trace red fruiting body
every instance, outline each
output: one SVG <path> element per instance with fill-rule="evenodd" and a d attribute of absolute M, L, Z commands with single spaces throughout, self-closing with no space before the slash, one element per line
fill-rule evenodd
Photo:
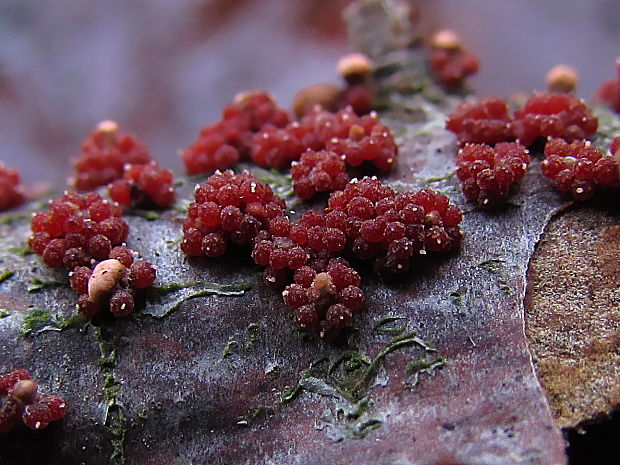
<path fill-rule="evenodd" d="M 616 68 L 617 74 L 616 78 L 605 81 L 601 86 L 597 92 L 597 98 L 604 103 L 610 108 L 617 113 L 620 113 L 620 57 L 616 61 Z"/>
<path fill-rule="evenodd" d="M 124 289 L 119 289 L 111 296 L 110 301 L 110 310 L 113 315 L 117 317 L 123 317 L 128 315 L 133 312 L 134 306 L 134 298 L 132 294 L 128 290 Z"/>
<path fill-rule="evenodd" d="M 80 266 L 71 271 L 69 275 L 70 284 L 74 291 L 79 294 L 88 294 L 88 282 L 92 274 L 92 270 L 85 266 Z"/>
<path fill-rule="evenodd" d="M 128 232 L 128 226 L 121 218 L 122 212 L 118 205 L 108 202 L 95 193 L 80 194 L 73 192 L 68 192 L 63 196 L 50 202 L 49 211 L 34 214 L 31 225 L 33 233 L 29 241 L 30 248 L 37 254 L 42 256 L 47 266 L 55 268 L 63 266 L 70 271 L 79 266 L 90 266 L 92 258 L 101 260 L 107 258 L 112 246 L 118 245 L 126 239 Z"/>
<path fill-rule="evenodd" d="M 318 332 L 323 339 L 332 340 L 337 337 L 341 329 L 351 327 L 353 322 L 353 315 L 359 311 L 363 304 L 364 298 L 363 293 L 359 287 L 360 283 L 360 278 L 357 272 L 350 267 L 346 260 L 340 259 L 332 259 L 327 264 L 320 260 L 313 263 L 313 267 L 307 266 L 300 268 L 295 274 L 295 283 L 286 287 L 282 294 L 286 305 L 294 312 L 297 321 L 301 329 Z"/>
<path fill-rule="evenodd" d="M 454 111 L 448 118 L 445 127 L 457 135 L 459 144 L 472 143 L 484 143 L 492 145 L 499 142 L 506 141 L 514 138 L 512 133 L 511 124 L 511 120 L 506 103 L 500 97 L 489 97 L 476 102 L 464 102 L 458 105 Z"/>
<path fill-rule="evenodd" d="M 4 211 L 13 207 L 20 205 L 25 199 L 20 186 L 20 176 L 17 170 L 8 168 L 0 161 L 0 211 Z"/>
<path fill-rule="evenodd" d="M 344 89 L 342 97 L 343 107 L 350 106 L 357 115 L 360 116 L 369 114 L 372 110 L 373 100 L 373 91 L 370 85 L 365 83 L 359 84 L 349 85 Z"/>
<path fill-rule="evenodd" d="M 259 181 L 246 171 L 240 174 L 235 174 L 231 171 L 217 173 L 208 178 L 206 182 L 196 187 L 195 200 L 188 208 L 188 216 L 183 225 L 184 235 L 181 248 L 187 255 L 194 256 L 205 255 L 211 257 L 222 256 L 229 242 L 237 244 L 250 244 L 260 231 L 266 229 L 270 220 L 284 214 L 285 203 L 280 197 L 276 196 L 268 185 Z"/>
<path fill-rule="evenodd" d="M 28 427 L 34 430 L 45 428 L 51 421 L 55 421 L 64 417 L 66 406 L 64 400 L 57 396 L 41 395 L 37 393 L 38 389 L 37 383 L 31 379 L 26 369 L 17 369 L 0 378 L 0 433 L 6 433 L 18 425 L 20 420 Z"/>
<path fill-rule="evenodd" d="M 152 205 L 164 208 L 168 207 L 175 201 L 175 193 L 173 185 L 173 176 L 171 171 L 162 168 L 154 161 L 143 165 L 131 165 L 129 164 L 125 166 L 123 178 L 115 181 L 109 185 L 109 194 L 112 199 L 121 205 L 126 206 L 130 205 L 137 206 L 144 206 L 148 207 Z"/>
<path fill-rule="evenodd" d="M 531 145 L 541 137 L 550 137 L 561 138 L 569 142 L 575 140 L 585 139 L 593 134 L 598 126 L 598 121 L 592 114 L 589 108 L 584 102 L 569 94 L 533 93 L 521 109 L 515 111 L 512 126 L 514 134 L 520 143 L 527 147 Z"/>
<path fill-rule="evenodd" d="M 132 135 L 120 132 L 118 125 L 112 121 L 102 121 L 88 137 L 82 146 L 80 153 L 73 163 L 77 174 L 73 184 L 79 190 L 90 190 L 107 184 L 123 176 L 123 168 L 125 164 L 144 164 L 150 162 L 150 156 L 146 147 Z"/>
<path fill-rule="evenodd" d="M 570 193 L 575 200 L 587 200 L 593 196 L 597 186 L 605 187 L 616 186 L 619 181 L 619 173 L 618 162 L 615 156 L 604 156 L 602 152 L 587 141 L 575 141 L 570 144 L 561 139 L 550 139 L 545 146 L 545 160 L 540 164 L 543 175 L 553 180 L 558 191 Z"/>
<path fill-rule="evenodd" d="M 436 75 L 443 86 L 450 89 L 461 87 L 467 77 L 476 73 L 479 68 L 479 60 L 477 56 L 470 51 L 461 47 L 455 48 L 449 48 L 433 47 L 429 53 L 429 63 L 431 68 Z"/>
<path fill-rule="evenodd" d="M 530 161 L 529 153 L 524 147 L 517 143 L 502 142 L 497 144 L 494 148 L 484 144 L 467 144 L 458 152 L 457 161 L 457 175 L 461 181 L 463 192 L 467 198 L 482 205 L 492 205 L 502 202 L 507 198 L 510 186 L 518 181 L 524 176 Z"/>
<path fill-rule="evenodd" d="M 293 184 L 295 193 L 300 199 L 310 199 L 318 192 L 331 192 L 344 189 L 349 180 L 346 170 L 346 165 L 340 156 L 334 153 L 325 150 L 317 152 L 309 150 L 301 156 L 300 162 L 293 162 L 291 169 L 291 176 L 294 182 Z"/>
<path fill-rule="evenodd" d="M 221 121 L 207 126 L 201 129 L 198 139 L 182 152 L 182 158 L 188 174 L 206 173 L 231 168 L 250 154 L 252 143 L 252 134 L 261 130 L 264 126 L 269 125 L 275 128 L 282 128 L 288 124 L 289 118 L 285 110 L 278 107 L 274 99 L 266 91 L 255 91 L 239 95 L 234 102 L 224 108 Z"/>
<path fill-rule="evenodd" d="M 132 288 L 140 290 L 152 287 L 156 278 L 156 268 L 151 263 L 141 260 L 133 263 L 129 270 L 129 279 Z"/>
<path fill-rule="evenodd" d="M 122 263 L 127 268 L 131 267 L 134 260 L 134 252 L 126 246 L 117 246 L 112 249 L 109 255 L 109 259 L 115 259 Z"/>

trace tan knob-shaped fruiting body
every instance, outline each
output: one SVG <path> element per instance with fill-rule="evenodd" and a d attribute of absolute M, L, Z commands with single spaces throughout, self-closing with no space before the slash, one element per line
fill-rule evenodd
<path fill-rule="evenodd" d="M 334 295 L 336 292 L 336 287 L 333 282 L 330 276 L 327 272 L 321 272 L 316 275 L 313 282 L 313 287 L 319 292 L 321 296 L 325 296 Z"/>
<path fill-rule="evenodd" d="M 462 45 L 460 37 L 453 31 L 445 29 L 447 30 L 441 30 L 435 33 L 431 38 L 431 46 L 436 48 L 445 49 L 455 50 L 460 49 Z"/>
<path fill-rule="evenodd" d="M 233 99 L 233 103 L 239 105 L 243 105 L 247 103 L 252 97 L 259 96 L 267 96 L 275 105 L 276 100 L 272 95 L 268 93 L 263 90 L 257 89 L 252 90 L 247 90 L 239 92 L 235 95 Z"/>
<path fill-rule="evenodd" d="M 294 96 L 292 106 L 294 114 L 298 118 L 302 117 L 315 107 L 315 105 L 320 105 L 323 109 L 334 112 L 338 110 L 338 106 L 342 91 L 340 86 L 330 83 L 316 83 L 300 89 Z"/>
<path fill-rule="evenodd" d="M 11 390 L 11 397 L 16 399 L 25 404 L 30 404 L 35 400 L 37 393 L 38 386 L 36 382 L 31 380 L 18 380 L 15 384 Z"/>
<path fill-rule="evenodd" d="M 122 277 L 126 274 L 127 270 L 125 266 L 119 261 L 115 259 L 110 259 L 100 262 L 94 269 L 92 275 L 88 283 L 88 300 L 92 302 L 98 302 L 104 297 L 110 294 L 114 289 Z"/>
<path fill-rule="evenodd" d="M 577 71 L 572 67 L 565 65 L 557 65 L 548 72 L 546 76 L 546 81 L 549 91 L 559 93 L 569 93 L 574 91 L 578 85 L 579 79 Z"/>
<path fill-rule="evenodd" d="M 118 123 L 112 120 L 104 120 L 100 122 L 99 122 L 96 127 L 96 131 L 100 133 L 113 134 L 117 133 L 119 129 L 119 127 Z"/>
<path fill-rule="evenodd" d="M 344 56 L 338 61 L 337 68 L 338 72 L 347 82 L 358 81 L 369 75 L 373 67 L 373 63 L 366 55 L 359 53 L 352 53 Z"/>

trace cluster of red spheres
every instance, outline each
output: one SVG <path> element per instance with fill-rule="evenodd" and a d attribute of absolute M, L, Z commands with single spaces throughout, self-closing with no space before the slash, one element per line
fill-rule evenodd
<path fill-rule="evenodd" d="M 253 135 L 266 127 L 275 128 L 281 128 L 289 124 L 289 117 L 287 112 L 278 106 L 274 98 L 268 93 L 264 91 L 243 92 L 236 96 L 234 101 L 225 107 L 220 121 L 202 128 L 196 141 L 181 152 L 182 159 L 188 174 L 208 173 L 217 170 L 223 170 L 234 167 L 239 161 L 248 159 L 253 149 Z"/>
<path fill-rule="evenodd" d="M 620 57 L 616 61 L 616 77 L 605 81 L 598 90 L 597 94 L 597 98 L 610 108 L 617 113 L 620 113 Z"/>
<path fill-rule="evenodd" d="M 545 158 L 541 164 L 541 168 L 543 175 L 553 180 L 556 187 L 560 192 L 568 193 L 576 200 L 587 200 L 593 196 L 597 188 L 618 187 L 620 180 L 620 175 L 618 159 L 616 155 L 606 156 L 596 147 L 588 141 L 579 140 L 569 143 L 561 139 L 550 139 L 544 148 Z M 616 145 L 620 145 L 620 137 L 609 147 L 613 155 L 617 150 Z"/>
<path fill-rule="evenodd" d="M 294 283 L 287 286 L 282 295 L 285 303 L 293 312 L 300 327 L 305 330 L 318 331 L 320 337 L 326 340 L 333 340 L 339 335 L 340 331 L 353 325 L 353 317 L 361 308 L 364 302 L 364 295 L 360 287 L 361 279 L 358 273 L 350 267 L 348 262 L 341 258 L 330 259 L 325 265 L 325 260 L 317 260 L 297 269 L 294 275 Z"/>
<path fill-rule="evenodd" d="M 116 122 L 107 120 L 99 123 L 95 129 L 89 135 L 82 145 L 80 153 L 74 161 L 74 167 L 77 172 L 72 182 L 76 189 L 85 191 L 92 190 L 110 183 L 123 177 L 124 168 L 126 164 L 145 164 L 151 161 L 147 147 L 132 135 L 122 132 Z"/>
<path fill-rule="evenodd" d="M 131 206 L 167 208 L 175 202 L 175 191 L 173 185 L 173 175 L 171 171 L 161 168 L 154 160 L 146 164 L 139 164 L 135 165 L 129 164 L 125 165 L 123 178 L 115 181 L 109 185 L 108 190 L 110 198 L 122 206 Z"/>
<path fill-rule="evenodd" d="M 0 211 L 4 211 L 17 206 L 23 203 L 25 199 L 20 182 L 20 173 L 15 169 L 8 168 L 4 164 L 0 162 Z"/>
<path fill-rule="evenodd" d="M 291 121 L 287 113 L 277 106 L 274 99 L 264 90 L 243 94 L 225 108 L 221 121 L 202 128 L 198 139 L 181 153 L 188 174 L 206 173 L 231 168 L 240 161 L 249 160 L 262 167 L 284 170 L 288 168 L 308 150 L 317 151 L 327 149 L 342 157 L 348 165 L 356 167 L 366 161 L 381 171 L 390 171 L 396 160 L 397 148 L 390 130 L 379 122 L 375 113 L 360 117 L 350 106 L 335 112 L 316 106 L 305 112 L 299 121 Z"/>
<path fill-rule="evenodd" d="M 63 399 L 55 395 L 41 395 L 38 391 L 38 384 L 32 380 L 28 371 L 24 369 L 16 369 L 0 378 L 0 433 L 6 433 L 10 431 L 21 423 L 33 430 L 39 430 L 47 427 L 49 423 L 62 419 L 66 411 L 66 404 Z"/>
<path fill-rule="evenodd" d="M 479 59 L 474 53 L 463 47 L 460 39 L 453 31 L 447 30 L 443 30 L 434 34 L 430 42 L 430 48 L 428 54 L 429 63 L 430 67 L 435 74 L 440 83 L 447 89 L 455 89 L 462 86 L 466 78 L 476 73 L 479 68 Z"/>
<path fill-rule="evenodd" d="M 228 170 L 224 172 L 217 172 L 195 188 L 195 201 L 188 207 L 188 216 L 183 224 L 183 238 L 180 249 L 190 256 L 200 256 L 217 257 L 223 255 L 229 243 L 242 244 L 250 244 L 260 231 L 266 229 L 270 220 L 284 214 L 285 203 L 281 198 L 274 194 L 270 186 L 258 180 L 246 170 L 238 175 Z"/>
<path fill-rule="evenodd" d="M 136 254 L 124 245 L 130 228 L 122 218 L 122 211 L 118 205 L 103 199 L 95 192 L 85 193 L 67 192 L 61 197 L 51 201 L 48 210 L 34 215 L 31 224 L 33 233 L 29 240 L 29 246 L 36 254 L 41 255 L 45 264 L 52 268 L 64 268 L 70 272 L 70 284 L 79 295 L 78 308 L 86 316 L 93 316 L 104 306 L 109 306 L 111 312 L 117 317 L 126 316 L 134 310 L 134 294 L 152 286 L 155 279 L 156 269 L 147 261 L 134 261 Z M 119 271 L 115 273 L 106 271 L 104 277 L 100 279 L 98 270 L 104 271 L 101 267 L 103 263 L 115 262 Z M 106 282 L 105 290 L 101 290 L 102 282 Z M 108 278 L 117 277 L 113 283 Z"/>
<path fill-rule="evenodd" d="M 446 127 L 456 134 L 460 144 L 471 142 L 493 145 L 499 142 L 516 140 L 527 148 L 540 140 L 544 140 L 549 137 L 561 138 L 568 141 L 584 139 L 593 135 L 598 126 L 598 122 L 585 102 L 569 94 L 555 93 L 533 93 L 523 106 L 515 111 L 511 118 L 506 103 L 498 97 L 485 98 L 477 102 L 465 102 L 459 105 L 448 118 Z"/>
<path fill-rule="evenodd" d="M 483 206 L 499 204 L 508 197 L 510 187 L 525 176 L 530 160 L 529 152 L 522 145 L 512 142 L 501 142 L 492 147 L 485 144 L 473 144 L 469 143 L 459 150 L 457 157 L 457 175 L 461 182 L 464 195 L 469 199 Z"/>
<path fill-rule="evenodd" d="M 533 93 L 523 106 L 510 115 L 505 101 L 497 97 L 492 97 L 461 103 L 447 119 L 446 128 L 456 134 L 458 142 L 462 147 L 457 158 L 457 174 L 461 182 L 464 194 L 469 199 L 485 206 L 498 204 L 507 198 L 510 187 L 524 176 L 529 163 L 529 156 L 525 148 L 533 145 L 540 141 L 545 142 L 545 153 L 547 157 L 542 166 L 544 175 L 553 179 L 558 190 L 571 193 L 575 200 L 584 200 L 593 196 L 595 185 L 608 186 L 612 183 L 615 162 L 585 141 L 598 129 L 598 121 L 585 102 L 567 93 Z"/>

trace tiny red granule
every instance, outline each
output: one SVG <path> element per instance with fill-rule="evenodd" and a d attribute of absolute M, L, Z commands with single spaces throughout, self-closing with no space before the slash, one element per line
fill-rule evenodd
<path fill-rule="evenodd" d="M 309 150 L 303 154 L 298 162 L 293 162 L 291 169 L 291 176 L 293 180 L 293 185 L 295 193 L 300 199 L 309 199 L 315 196 L 317 192 L 331 192 L 344 189 L 349 180 L 349 176 L 346 172 L 346 165 L 340 156 L 334 153 L 325 150 L 317 152 Z"/>
<path fill-rule="evenodd" d="M 522 108 L 515 111 L 512 126 L 515 136 L 522 145 L 529 147 L 539 139 L 548 137 L 561 138 L 569 142 L 575 140 L 585 139 L 593 134 L 598 126 L 598 122 L 585 102 L 569 94 L 533 93 Z"/>
<path fill-rule="evenodd" d="M 616 78 L 605 81 L 597 91 L 597 98 L 610 108 L 617 113 L 620 113 L 620 57 L 616 61 L 616 70 L 617 74 Z"/>
<path fill-rule="evenodd" d="M 485 143 L 491 145 L 496 143 L 510 140 L 514 138 L 511 127 L 511 119 L 508 112 L 508 108 L 504 100 L 498 97 L 481 98 L 478 102 L 464 102 L 458 105 L 446 122 L 446 128 L 457 135 L 459 144 L 472 143 Z"/>
<path fill-rule="evenodd" d="M 331 137 L 326 144 L 327 150 L 332 151 L 343 157 L 347 164 L 351 166 L 358 166 L 365 162 L 372 163 L 377 170 L 384 172 L 390 171 L 396 162 L 398 151 L 398 147 L 389 128 L 380 122 L 375 111 L 358 119 L 348 118 L 348 130 L 345 136 Z"/>
<path fill-rule="evenodd" d="M 113 246 L 121 244 L 127 237 L 128 227 L 122 218 L 122 211 L 118 205 L 103 199 L 96 193 L 81 194 L 73 192 L 67 192 L 61 197 L 50 202 L 49 210 L 35 214 L 32 219 L 31 226 L 33 233 L 29 240 L 29 246 L 37 254 L 42 256 L 46 265 L 53 268 L 64 267 L 70 271 L 79 266 L 90 266 L 92 259 L 101 260 L 107 258 Z"/>
<path fill-rule="evenodd" d="M 251 153 L 253 144 L 252 139 L 253 134 L 268 126 L 278 129 L 286 126 L 289 122 L 289 117 L 286 111 L 279 107 L 272 96 L 264 91 L 252 91 L 242 93 L 235 97 L 235 101 L 224 108 L 221 121 L 201 128 L 198 139 L 194 142 L 181 153 L 188 174 L 208 173 L 217 170 L 223 170 L 234 167 L 239 161 L 248 157 Z"/>
<path fill-rule="evenodd" d="M 476 73 L 479 68 L 479 59 L 475 54 L 463 47 L 459 37 L 453 31 L 445 30 L 435 34 L 431 40 L 431 46 L 429 52 L 429 63 L 431 68 L 436 75 L 441 84 L 448 89 L 454 89 L 462 86 L 466 78 Z"/>
<path fill-rule="evenodd" d="M 617 186 L 619 182 L 619 170 L 616 156 L 606 156 L 597 148 L 588 141 L 576 141 L 568 143 L 561 139 L 550 139 L 545 146 L 545 158 L 541 164 L 541 168 L 543 175 L 553 180 L 557 189 L 561 192 L 570 193 L 575 200 L 587 200 L 593 196 L 597 187 L 608 187 Z"/>
<path fill-rule="evenodd" d="M 191 256 L 205 255 L 211 257 L 221 256 L 225 251 L 229 243 L 242 244 L 250 244 L 260 231 L 267 229 L 270 220 L 284 214 L 285 202 L 274 193 L 268 185 L 259 181 L 247 171 L 237 175 L 231 171 L 217 172 L 200 185 L 196 186 L 194 203 L 190 204 L 187 217 L 183 225 L 184 236 L 181 245 L 183 252 Z"/>
<path fill-rule="evenodd" d="M 145 145 L 130 134 L 122 133 L 117 123 L 113 121 L 102 121 L 83 143 L 80 153 L 74 161 L 74 166 L 76 174 L 73 184 L 77 190 L 91 190 L 108 184 L 117 179 L 122 178 L 124 165 L 128 163 L 133 164 L 147 164 L 150 160 L 150 156 Z"/>
<path fill-rule="evenodd" d="M 4 163 L 0 162 L 0 211 L 4 211 L 19 205 L 23 203 L 25 199 L 20 183 L 20 173 L 15 169 L 11 169 L 5 166 Z"/>
<path fill-rule="evenodd" d="M 124 206 L 130 206 L 149 207 L 153 206 L 163 208 L 169 207 L 175 201 L 175 191 L 173 185 L 173 176 L 171 171 L 161 168 L 154 160 L 149 163 L 140 165 L 133 165 L 129 164 L 125 165 L 123 178 L 115 181 L 108 186 L 110 197 L 116 202 Z"/>
<path fill-rule="evenodd" d="M 524 176 L 530 161 L 529 153 L 524 147 L 517 143 L 502 142 L 497 144 L 494 148 L 484 144 L 466 144 L 457 154 L 457 175 L 461 181 L 463 192 L 467 198 L 481 205 L 487 206 L 494 205 L 503 201 L 507 198 L 510 187 Z"/>
<path fill-rule="evenodd" d="M 294 313 L 299 326 L 305 330 L 318 332 L 321 338 L 328 340 L 334 340 L 343 329 L 353 326 L 353 316 L 363 307 L 364 297 L 363 293 L 359 286 L 361 281 L 358 273 L 350 267 L 346 260 L 339 258 L 330 260 L 326 263 L 318 261 L 309 266 L 304 266 L 295 273 L 295 282 L 287 287 L 282 293 L 285 303 Z"/>
<path fill-rule="evenodd" d="M 24 369 L 17 369 L 0 378 L 0 434 L 9 432 L 21 422 L 28 427 L 34 430 L 44 429 L 50 422 L 61 419 L 65 415 L 66 405 L 63 399 L 57 396 L 46 395 L 42 396 L 38 393 L 38 384 L 30 378 L 29 373 Z"/>

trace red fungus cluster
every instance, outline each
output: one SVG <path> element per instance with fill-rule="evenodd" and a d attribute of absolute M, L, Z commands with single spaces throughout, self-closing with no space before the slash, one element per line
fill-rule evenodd
<path fill-rule="evenodd" d="M 509 114 L 508 108 L 504 100 L 498 97 L 491 97 L 481 99 L 476 102 L 467 101 L 459 104 L 453 112 L 448 118 L 445 127 L 457 135 L 459 144 L 474 143 L 480 143 L 493 144 L 513 139 L 513 134 L 511 126 L 511 118 Z"/>
<path fill-rule="evenodd" d="M 39 430 L 44 428 L 53 421 L 57 421 L 64 417 L 66 409 L 66 405 L 63 399 L 54 395 L 41 395 L 38 391 L 38 384 L 32 380 L 27 370 L 23 369 L 16 369 L 0 378 L 0 433 L 7 433 L 21 423 L 34 430 Z"/>
<path fill-rule="evenodd" d="M 92 260 L 102 260 L 107 258 L 113 247 L 124 242 L 130 229 L 122 218 L 122 211 L 119 206 L 104 199 L 94 192 L 83 194 L 67 191 L 63 196 L 50 202 L 49 209 L 34 215 L 31 224 L 33 234 L 29 241 L 30 248 L 37 254 L 42 256 L 46 265 L 52 268 L 63 267 L 70 271 L 79 266 L 89 266 Z"/>
<path fill-rule="evenodd" d="M 124 168 L 125 164 L 147 164 L 151 159 L 147 147 L 132 135 L 121 132 L 117 122 L 107 120 L 99 123 L 83 144 L 79 155 L 74 161 L 74 167 L 77 172 L 72 184 L 79 190 L 91 190 L 108 184 L 123 177 Z"/>
<path fill-rule="evenodd" d="M 353 317 L 361 308 L 364 302 L 364 296 L 360 287 L 361 279 L 358 273 L 350 267 L 347 261 L 341 258 L 327 260 L 316 260 L 309 265 L 299 268 L 294 275 L 294 283 L 286 287 L 282 294 L 285 304 L 292 310 L 297 322 L 302 329 L 318 332 L 321 338 L 328 340 L 332 340 L 336 338 L 341 330 L 353 326 Z"/>
<path fill-rule="evenodd" d="M 182 157 L 186 170 L 189 174 L 207 173 L 217 170 L 223 170 L 234 167 L 240 160 L 247 158 L 252 150 L 252 136 L 267 126 L 280 129 L 289 123 L 289 117 L 286 111 L 279 107 L 271 95 L 264 91 L 239 93 L 234 102 L 226 106 L 222 113 L 222 118 L 219 122 L 203 127 L 200 131 L 198 139 L 182 151 Z"/>
<path fill-rule="evenodd" d="M 479 68 L 479 59 L 475 54 L 463 47 L 461 41 L 453 31 L 445 30 L 437 33 L 432 37 L 429 52 L 429 63 L 431 68 L 443 86 L 449 89 L 454 89 L 462 86 L 466 78 L 476 73 Z"/>
<path fill-rule="evenodd" d="M 507 198 L 510 187 L 524 176 L 530 161 L 529 153 L 524 147 L 517 143 L 500 142 L 494 148 L 484 144 L 467 144 L 459 150 L 457 157 L 457 175 L 460 179 L 464 195 L 469 199 L 481 205 L 486 206 L 494 205 L 503 201 Z"/>
<path fill-rule="evenodd" d="M 346 165 L 341 156 L 331 151 L 322 150 L 317 152 L 309 150 L 303 154 L 298 162 L 293 162 L 290 170 L 295 194 L 301 199 L 309 199 L 315 196 L 319 192 L 332 192 L 344 189 L 349 180 L 349 177 L 346 171 Z"/>
<path fill-rule="evenodd" d="M 259 181 L 247 171 L 236 175 L 230 171 L 218 172 L 201 185 L 196 186 L 194 203 L 189 205 L 188 216 L 183 225 L 184 236 L 181 245 L 183 252 L 191 256 L 205 255 L 209 257 L 217 257 L 223 255 L 230 241 L 236 244 L 250 244 L 259 232 L 267 227 L 269 220 L 284 214 L 284 201 L 276 195 L 268 185 Z"/>
<path fill-rule="evenodd" d="M 533 93 L 522 108 L 515 111 L 512 123 L 513 132 L 518 141 L 525 146 L 530 146 L 540 138 L 555 137 L 569 141 L 584 139 L 594 134 L 598 126 L 598 122 L 584 101 L 568 94 Z"/>
<path fill-rule="evenodd" d="M 125 165 L 123 178 L 115 181 L 109 185 L 108 191 L 111 198 L 120 205 L 125 206 L 152 207 L 165 208 L 170 206 L 175 201 L 175 191 L 173 185 L 173 176 L 171 171 L 161 168 L 154 160 L 146 164 L 133 165 L 129 164 Z"/>
<path fill-rule="evenodd" d="M 617 156 L 606 156 L 597 148 L 589 142 L 581 140 L 568 143 L 561 139 L 550 139 L 545 146 L 545 158 L 541 164 L 541 168 L 543 175 L 553 180 L 556 187 L 560 192 L 568 193 L 576 200 L 586 200 L 592 197 L 598 187 L 608 187 L 617 186 L 619 182 L 619 168 Z M 616 145 L 620 145 L 620 143 L 613 143 L 610 147 L 613 155 L 617 149 Z"/>
<path fill-rule="evenodd" d="M 117 316 L 124 316 L 130 313 L 134 306 L 133 299 L 134 293 L 152 285 L 155 278 L 155 269 L 150 263 L 142 261 L 133 262 L 135 254 L 123 244 L 129 232 L 129 227 L 122 218 L 122 211 L 118 205 L 103 199 L 94 192 L 82 194 L 68 191 L 61 197 L 52 201 L 47 211 L 35 214 L 32 219 L 31 226 L 33 233 L 29 240 L 29 246 L 36 254 L 41 255 L 45 264 L 52 268 L 64 268 L 70 272 L 70 282 L 75 291 L 82 296 L 78 301 L 78 309 L 86 315 L 91 316 L 98 312 L 103 305 L 108 303 L 112 312 Z M 111 260 L 127 270 L 126 280 L 119 278 L 95 298 L 92 294 L 90 287 L 97 284 L 91 278 L 102 261 L 108 262 Z M 114 304 L 121 295 L 125 304 L 121 310 L 117 310 Z"/>
<path fill-rule="evenodd" d="M 25 198 L 20 183 L 20 175 L 18 171 L 7 167 L 0 161 L 0 211 L 4 211 L 19 205 L 24 202 Z"/>
<path fill-rule="evenodd" d="M 615 78 L 605 81 L 597 91 L 597 98 L 604 103 L 610 108 L 617 113 L 620 113 L 620 57 L 616 61 L 616 71 L 617 75 Z"/>
<path fill-rule="evenodd" d="M 501 99 L 494 97 L 483 99 L 478 102 L 467 102 L 459 105 L 447 120 L 446 127 L 456 134 L 460 144 L 471 142 L 491 144 L 515 139 L 523 145 L 529 147 L 541 138 L 554 137 L 569 141 L 583 139 L 593 135 L 599 125 L 586 103 L 569 94 L 545 93 L 533 93 L 522 108 L 516 110 L 512 118 L 508 114 L 507 106 Z"/>
<path fill-rule="evenodd" d="M 380 171 L 390 171 L 396 159 L 397 148 L 389 129 L 378 121 L 376 114 L 359 117 L 350 106 L 334 113 L 316 105 L 298 121 L 289 122 L 288 117 L 265 92 L 251 93 L 240 103 L 233 104 L 228 107 L 221 122 L 202 128 L 200 138 L 182 152 L 187 172 L 193 174 L 231 168 L 239 161 L 250 157 L 253 162 L 262 167 L 285 170 L 306 151 L 327 149 L 343 156 L 348 165 L 357 166 L 365 162 L 371 163 Z"/>
<path fill-rule="evenodd" d="M 374 177 L 350 181 L 344 188 L 331 194 L 326 209 L 306 211 L 296 223 L 284 216 L 282 200 L 276 201 L 269 187 L 258 182 L 248 173 L 238 175 L 228 172 L 214 175 L 196 189 L 196 202 L 191 205 L 185 222 L 182 249 L 188 255 L 218 256 L 224 253 L 228 242 L 246 243 L 253 237 L 252 257 L 257 264 L 265 267 L 265 279 L 274 288 L 281 289 L 290 284 L 284 291 L 285 303 L 294 310 L 301 327 L 316 330 L 324 337 L 330 339 L 337 335 L 337 330 L 351 325 L 353 315 L 360 307 L 363 301 L 358 275 L 343 258 L 347 257 L 372 261 L 377 272 L 383 274 L 399 274 L 408 270 L 412 256 L 429 252 L 446 252 L 459 247 L 462 237 L 459 225 L 462 219 L 461 211 L 444 196 L 426 188 L 420 191 L 398 193 Z M 243 232 L 243 240 L 233 239 L 241 229 L 250 233 Z M 250 228 L 240 228 L 243 221 L 256 226 Z M 238 220 L 224 227 L 231 217 Z M 214 249 L 211 242 L 217 242 L 218 248 Z M 265 191 L 260 195 L 256 195 L 257 190 Z"/>

